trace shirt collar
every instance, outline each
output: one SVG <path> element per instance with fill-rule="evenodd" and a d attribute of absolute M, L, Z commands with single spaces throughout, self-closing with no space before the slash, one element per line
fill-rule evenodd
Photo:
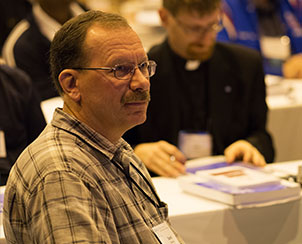
<path fill-rule="evenodd" d="M 61 25 L 61 24 L 51 17 L 41 8 L 39 4 L 35 4 L 33 7 L 33 14 L 41 32 L 49 41 L 53 41 L 52 40 L 56 32 L 60 29 Z M 78 3 L 74 2 L 70 4 L 70 8 L 73 16 L 76 16 L 84 12 L 84 11 Z"/>
<path fill-rule="evenodd" d="M 78 120 L 74 117 L 66 113 L 61 109 L 57 108 L 54 113 L 51 123 L 53 126 L 58 127 L 65 130 L 77 135 L 83 139 L 88 143 L 99 150 L 111 160 L 112 160 L 116 153 L 120 154 L 121 150 L 129 155 L 133 155 L 133 150 L 129 144 L 121 137 L 116 144 L 111 143 L 107 138 L 93 130 L 92 128 Z"/>

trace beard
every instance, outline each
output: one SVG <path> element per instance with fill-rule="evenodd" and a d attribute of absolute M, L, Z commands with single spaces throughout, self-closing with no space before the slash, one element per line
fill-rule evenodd
<path fill-rule="evenodd" d="M 197 60 L 201 61 L 205 61 L 209 59 L 212 55 L 214 51 L 215 43 L 212 44 L 208 47 L 203 46 L 203 45 L 192 43 L 193 44 L 189 44 L 186 51 L 187 57 L 187 59 Z"/>

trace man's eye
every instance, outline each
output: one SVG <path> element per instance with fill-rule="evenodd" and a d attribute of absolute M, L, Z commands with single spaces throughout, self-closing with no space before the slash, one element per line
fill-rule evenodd
<path fill-rule="evenodd" d="M 140 67 L 144 69 L 148 67 L 148 63 L 146 62 L 144 62 L 140 64 Z"/>
<path fill-rule="evenodd" d="M 116 66 L 116 71 L 125 73 L 129 73 L 132 69 L 134 67 L 127 65 L 118 65 L 120 66 Z"/>

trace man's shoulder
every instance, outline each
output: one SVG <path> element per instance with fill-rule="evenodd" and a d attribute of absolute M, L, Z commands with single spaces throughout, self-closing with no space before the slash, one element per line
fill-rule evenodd
<path fill-rule="evenodd" d="M 231 43 L 217 42 L 216 45 L 216 51 L 222 54 L 232 56 L 235 58 L 243 59 L 244 58 L 261 59 L 260 53 L 256 50 L 239 44 Z"/>
<path fill-rule="evenodd" d="M 148 56 L 150 60 L 151 59 L 157 61 L 161 58 L 159 57 L 166 55 L 168 51 L 168 46 L 166 41 L 163 42 L 159 44 L 155 44 L 157 45 L 152 46 L 148 52 Z"/>
<path fill-rule="evenodd" d="M 36 23 L 35 24 L 34 20 L 30 21 L 28 20 L 24 20 L 24 23 L 27 23 L 27 27 L 26 30 L 23 26 L 24 29 L 23 32 L 16 41 L 15 47 L 18 48 L 22 48 L 26 47 L 31 49 L 36 48 L 38 49 L 41 45 L 41 43 L 46 43 L 50 45 L 50 41 L 47 40 L 45 36 L 44 37 L 40 30 Z"/>
<path fill-rule="evenodd" d="M 21 93 L 27 92 L 31 89 L 33 85 L 28 75 L 23 71 L 17 68 L 13 68 L 3 64 L 1 65 L 0 66 L 0 76 L 1 82 L 5 87 L 8 86 L 12 87 L 12 89 Z"/>
<path fill-rule="evenodd" d="M 16 177 L 16 170 L 23 173 L 17 177 L 22 177 L 26 182 L 30 182 L 32 185 L 39 184 L 47 175 L 59 172 L 63 174 L 72 174 L 76 175 L 80 178 L 85 179 L 91 178 L 91 174 L 97 170 L 98 165 L 96 162 L 105 164 L 109 162 L 105 156 L 93 149 L 90 143 L 83 137 L 77 135 L 75 131 L 70 128 L 68 123 L 65 123 L 68 118 L 59 116 L 55 114 L 54 115 L 53 121 L 45 127 L 41 134 L 37 137 L 35 141 L 28 146 L 22 153 L 15 164 L 17 168 L 13 171 Z"/>
<path fill-rule="evenodd" d="M 30 14 L 24 19 L 20 21 L 12 31 L 9 36 L 7 40 L 11 43 L 10 46 L 14 46 L 14 49 L 22 49 L 27 48 L 31 50 L 34 48 L 40 48 L 38 47 L 42 44 L 39 43 L 50 43 L 43 34 L 42 34 L 38 25 L 32 14 Z"/>
<path fill-rule="evenodd" d="M 14 28 L 11 32 L 6 40 L 2 50 L 2 54 L 7 64 L 15 66 L 15 56 L 21 57 L 28 61 L 28 55 L 33 55 L 31 54 L 37 52 L 39 53 L 44 52 L 45 47 L 48 51 L 50 45 L 50 41 L 45 38 L 40 31 L 38 26 L 33 17 L 33 16 L 29 15 L 28 17 L 20 21 Z"/>
<path fill-rule="evenodd" d="M 173 61 L 174 57 L 167 40 L 166 40 L 161 43 L 153 46 L 152 46 L 148 53 L 148 56 L 150 60 L 154 60 L 157 64 L 157 70 L 155 75 L 151 79 L 154 84 L 155 79 L 156 80 L 160 78 L 159 77 L 163 78 L 163 76 L 167 77 L 171 77 L 171 70 L 173 70 Z"/>
<path fill-rule="evenodd" d="M 164 43 L 158 43 L 160 44 L 153 45 L 148 52 L 149 53 L 157 53 L 161 50 L 163 49 Z"/>
<path fill-rule="evenodd" d="M 64 163 L 68 161 L 73 154 L 77 152 L 74 141 L 71 137 L 68 137 L 68 134 L 63 130 L 59 130 L 50 124 L 48 124 L 44 130 L 22 153 L 15 163 L 18 168 L 23 172 L 23 176 L 29 179 L 35 174 L 34 171 L 36 171 L 36 176 L 44 177 L 45 175 L 54 170 L 66 170 Z"/>
<path fill-rule="evenodd" d="M 261 56 L 259 52 L 251 48 L 246 47 L 238 44 L 226 43 L 217 42 L 214 53 L 211 59 L 212 63 L 216 65 L 223 65 L 229 69 L 227 70 L 240 70 L 245 73 L 263 72 L 263 65 Z"/>

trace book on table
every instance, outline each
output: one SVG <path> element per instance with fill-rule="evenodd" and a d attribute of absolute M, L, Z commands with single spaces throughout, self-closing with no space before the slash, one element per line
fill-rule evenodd
<path fill-rule="evenodd" d="M 231 164 L 224 162 L 215 162 L 217 163 L 203 164 L 192 167 L 187 167 L 188 174 L 179 178 L 180 187 L 186 192 L 238 207 L 271 204 L 279 202 L 288 201 L 299 198 L 301 189 L 299 184 L 281 179 L 264 171 L 262 168 L 254 166 L 250 164 L 239 162 Z"/>

